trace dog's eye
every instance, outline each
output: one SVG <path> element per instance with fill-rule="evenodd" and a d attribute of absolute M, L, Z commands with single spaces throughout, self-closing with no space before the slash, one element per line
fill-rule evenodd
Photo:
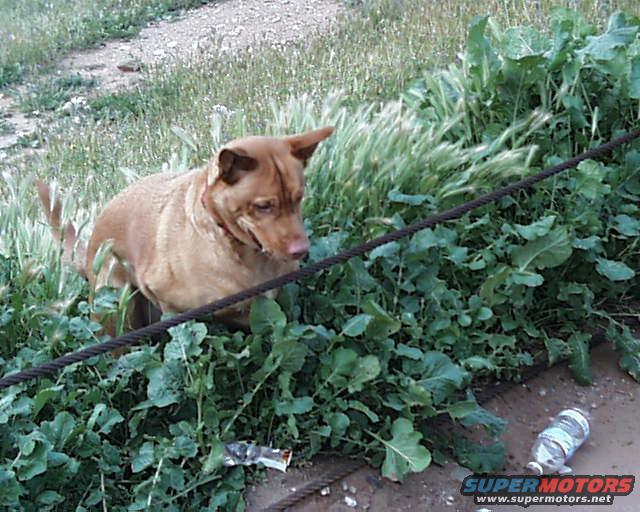
<path fill-rule="evenodd" d="M 273 209 L 273 204 L 268 202 L 266 203 L 254 203 L 254 207 L 258 213 L 270 213 Z"/>

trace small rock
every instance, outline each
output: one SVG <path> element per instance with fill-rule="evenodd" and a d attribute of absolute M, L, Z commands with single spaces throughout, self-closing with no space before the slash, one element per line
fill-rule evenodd
<path fill-rule="evenodd" d="M 291 487 L 290 490 L 290 492 L 295 493 L 297 490 L 297 488 L 295 487 Z"/>
<path fill-rule="evenodd" d="M 547 392 L 548 391 L 544 388 L 540 388 L 538 392 L 539 396 L 543 397 L 546 396 Z"/>
<path fill-rule="evenodd" d="M 454 496 L 450 495 L 445 498 L 445 502 L 447 506 L 452 506 L 455 504 L 455 500 Z"/>
<path fill-rule="evenodd" d="M 349 486 L 346 480 L 342 480 L 341 485 L 343 491 L 346 492 L 349 490 Z"/>
<path fill-rule="evenodd" d="M 355 508 L 357 507 L 357 503 L 356 499 L 350 496 L 345 496 L 344 499 L 345 504 L 349 507 L 351 508 Z"/>
<path fill-rule="evenodd" d="M 320 490 L 320 494 L 323 496 L 327 496 L 329 495 L 331 491 L 329 486 L 328 486 L 326 487 L 325 487 Z"/>
<path fill-rule="evenodd" d="M 141 62 L 134 60 L 130 60 L 119 63 L 116 67 L 119 71 L 126 72 L 137 72 L 141 71 Z"/>
<path fill-rule="evenodd" d="M 349 487 L 349 492 L 352 494 L 356 494 L 357 492 L 357 490 L 354 485 L 353 487 L 352 485 L 350 486 Z"/>

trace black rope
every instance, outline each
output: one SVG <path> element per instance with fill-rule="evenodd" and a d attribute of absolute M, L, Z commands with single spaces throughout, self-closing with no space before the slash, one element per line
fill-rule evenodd
<path fill-rule="evenodd" d="M 488 193 L 455 207 L 434 215 L 403 228 L 376 238 L 338 254 L 324 259 L 219 300 L 176 315 L 172 317 L 129 332 L 105 342 L 65 355 L 39 366 L 17 372 L 0 379 L 0 389 L 28 381 L 37 377 L 46 376 L 74 363 L 80 362 L 113 350 L 137 343 L 145 338 L 153 338 L 182 323 L 200 318 L 304 278 L 370 251 L 382 245 L 402 239 L 422 230 L 433 227 L 441 223 L 459 218 L 468 212 L 521 190 L 527 189 L 539 182 L 576 166 L 581 162 L 588 159 L 596 159 L 616 148 L 640 137 L 640 129 L 612 140 L 542 172 Z"/>

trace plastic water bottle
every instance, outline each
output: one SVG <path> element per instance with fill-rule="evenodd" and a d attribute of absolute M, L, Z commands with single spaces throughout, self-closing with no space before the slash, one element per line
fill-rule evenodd
<path fill-rule="evenodd" d="M 556 473 L 565 474 L 571 472 L 571 468 L 565 465 L 575 452 L 586 440 L 590 433 L 590 416 L 588 412 L 577 407 L 573 407 L 560 412 L 546 429 L 538 435 L 531 452 L 531 460 L 527 465 L 527 469 L 538 475 Z"/>

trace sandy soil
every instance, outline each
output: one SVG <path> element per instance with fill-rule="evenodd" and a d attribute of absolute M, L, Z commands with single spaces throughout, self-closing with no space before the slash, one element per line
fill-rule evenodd
<path fill-rule="evenodd" d="M 339 0 L 225 0 L 194 9 L 178 20 L 155 22 L 144 28 L 136 38 L 129 40 L 115 40 L 104 43 L 99 48 L 74 52 L 67 56 L 60 64 L 57 74 L 65 76 L 75 74 L 97 79 L 96 91 L 111 91 L 134 86 L 140 79 L 142 69 L 162 65 L 175 59 L 187 59 L 195 55 L 213 58 L 220 52 L 235 51 L 261 44 L 276 46 L 301 39 L 315 32 L 327 30 L 343 8 Z M 38 122 L 47 123 L 48 119 L 20 114 L 12 96 L 0 94 L 0 113 L 14 128 L 14 133 L 0 135 L 0 150 L 14 146 L 21 136 L 28 135 L 38 128 Z"/>
<path fill-rule="evenodd" d="M 590 439 L 576 454 L 570 464 L 576 474 L 639 474 L 640 444 L 638 437 L 640 387 L 617 366 L 617 356 L 607 344 L 595 349 L 592 356 L 595 384 L 589 388 L 577 385 L 564 365 L 555 367 L 534 379 L 489 402 L 485 407 L 508 421 L 508 427 L 503 437 L 508 451 L 506 474 L 523 474 L 529 452 L 537 434 L 546 426 L 550 418 L 566 406 L 577 405 L 590 408 L 592 413 L 592 434 Z M 366 510 L 378 512 L 426 511 L 459 512 L 525 510 L 514 506 L 496 506 L 492 509 L 483 509 L 460 494 L 461 480 L 470 472 L 451 461 L 444 467 L 433 466 L 420 474 L 413 474 L 401 485 L 382 479 L 377 471 L 369 468 L 360 470 L 332 485 L 327 496 L 315 495 L 292 508 L 291 512 L 344 512 L 352 510 Z M 266 484 L 250 491 L 247 496 L 250 511 L 258 511 L 288 495 L 292 488 L 300 487 L 325 473 L 332 461 L 322 460 L 308 468 L 291 470 L 284 475 L 271 470 Z M 636 488 L 629 496 L 615 498 L 613 506 L 575 506 L 568 509 L 577 512 L 635 512 L 640 510 L 640 489 Z M 550 512 L 562 510 L 556 506 L 532 506 L 526 509 L 532 512 Z M 355 499 L 355 507 L 347 506 L 346 497 Z"/>

